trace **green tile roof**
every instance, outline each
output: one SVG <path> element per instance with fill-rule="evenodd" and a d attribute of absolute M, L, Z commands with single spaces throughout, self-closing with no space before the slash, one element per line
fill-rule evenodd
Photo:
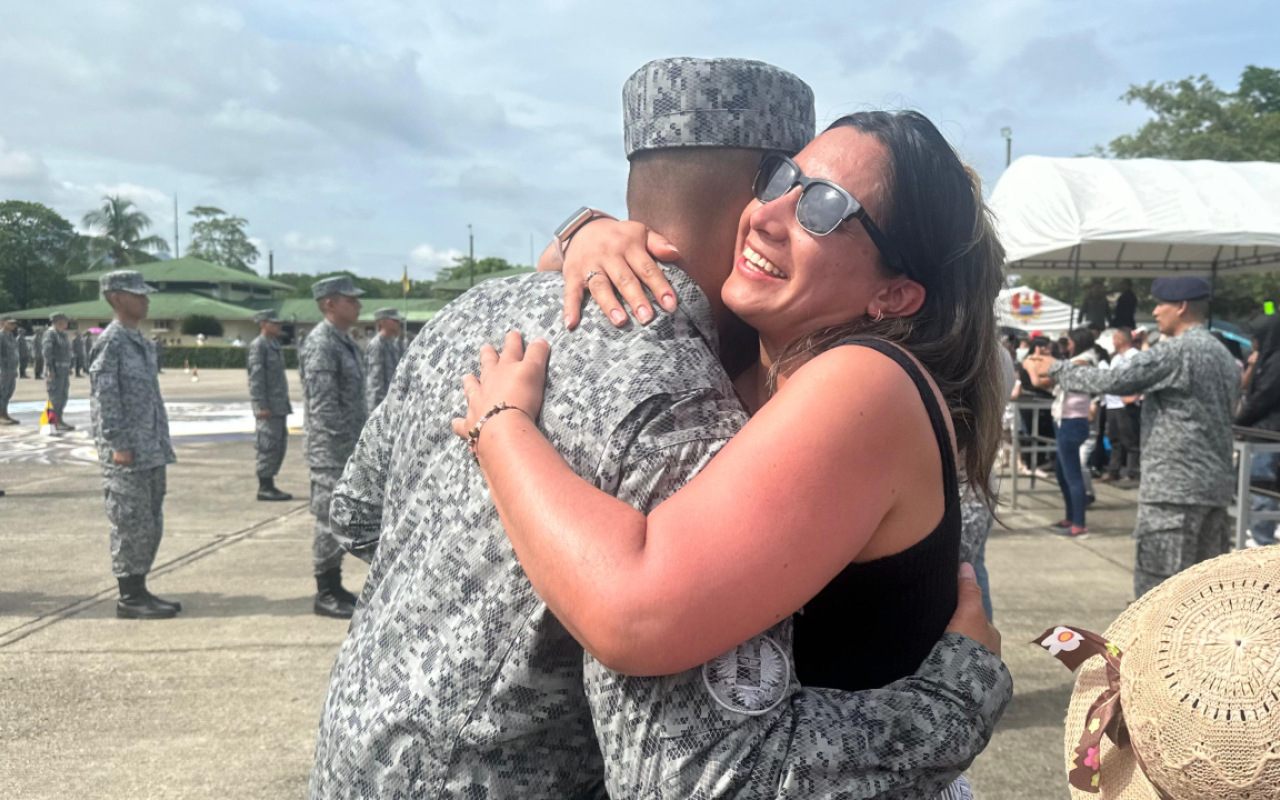
<path fill-rule="evenodd" d="M 162 283 L 219 283 L 224 282 L 244 284 L 254 287 L 290 291 L 294 287 L 250 273 L 243 272 L 218 264 L 191 257 L 182 258 L 137 265 L 130 267 L 143 275 L 145 281 L 151 284 Z M 96 282 L 101 275 L 112 270 L 98 270 L 69 276 L 69 280 L 80 282 Z"/>
<path fill-rule="evenodd" d="M 405 299 L 361 297 L 363 309 L 359 320 L 372 323 L 376 309 L 386 307 L 395 307 L 410 322 L 427 322 L 446 304 L 446 300 L 435 298 L 415 298 Z M 309 298 L 289 298 L 274 301 L 258 300 L 247 303 L 255 309 L 275 308 L 282 321 L 309 324 L 320 323 L 322 316 L 315 301 Z"/>
<path fill-rule="evenodd" d="M 180 319 L 196 314 L 211 316 L 220 320 L 246 320 L 252 317 L 254 309 L 217 300 L 200 294 L 185 292 L 161 292 L 149 295 L 148 319 Z M 56 311 L 61 311 L 73 319 L 91 319 L 110 320 L 114 314 L 106 300 L 100 299 L 6 313 L 16 319 L 46 319 Z"/>

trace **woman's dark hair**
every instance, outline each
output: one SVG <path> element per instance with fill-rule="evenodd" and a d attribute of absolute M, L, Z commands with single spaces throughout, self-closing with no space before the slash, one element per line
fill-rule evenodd
<path fill-rule="evenodd" d="M 1069 332 L 1068 337 L 1074 345 L 1074 354 L 1080 356 L 1092 348 L 1096 340 L 1092 331 L 1087 328 L 1078 328 Z"/>
<path fill-rule="evenodd" d="M 927 290 L 923 305 L 914 316 L 876 321 L 864 316 L 848 324 L 820 330 L 790 345 L 774 369 L 788 371 L 852 334 L 867 335 L 897 343 L 913 354 L 934 378 L 950 409 L 966 479 L 993 505 L 990 477 L 1000 439 L 1002 414 L 1007 399 L 999 358 L 1008 358 L 1000 349 L 994 303 L 1003 284 L 1004 251 L 982 197 L 980 181 L 928 118 L 914 111 L 891 112 L 873 111 L 850 114 L 835 121 L 827 130 L 850 127 L 876 138 L 889 152 L 884 195 L 875 221 L 907 264 L 913 278 Z M 893 275 L 881 257 L 880 270 Z"/>

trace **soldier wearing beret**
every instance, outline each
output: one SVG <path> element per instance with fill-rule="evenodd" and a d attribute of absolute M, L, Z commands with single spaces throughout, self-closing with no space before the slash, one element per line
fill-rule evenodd
<path fill-rule="evenodd" d="M 1142 477 L 1136 526 L 1135 596 L 1139 597 L 1172 575 L 1199 562 L 1230 550 L 1230 529 L 1226 511 L 1235 491 L 1235 473 L 1232 466 L 1232 419 L 1240 387 L 1240 372 L 1231 354 L 1206 328 L 1211 287 L 1199 277 L 1173 277 L 1154 280 L 1150 291 L 1157 301 L 1154 313 L 1162 341 L 1107 371 L 1034 356 L 1029 360 L 1067 391 L 1126 396 L 1142 394 L 1140 461 Z"/>
<path fill-rule="evenodd" d="M 19 423 L 10 417 L 7 410 L 9 402 L 15 390 L 19 367 L 19 356 L 18 343 L 15 336 L 16 320 L 8 317 L 0 321 L 0 425 L 15 425 Z"/>
<path fill-rule="evenodd" d="M 274 477 L 278 474 L 287 450 L 287 419 L 292 410 L 289 395 L 284 358 L 280 342 L 281 322 L 275 311 L 270 309 L 256 313 L 253 318 L 260 325 L 260 335 L 249 344 L 247 355 L 248 383 L 252 410 L 255 417 L 256 471 L 259 482 L 257 499 L 261 501 L 289 501 L 293 495 L 281 491 L 274 485 Z"/>
<path fill-rule="evenodd" d="M 91 426 L 102 469 L 107 514 L 111 525 L 110 544 L 113 571 L 119 583 L 118 617 L 136 619 L 169 619 L 181 611 L 181 604 L 155 597 L 145 585 L 163 535 L 163 503 L 167 488 L 166 466 L 177 461 L 170 442 L 169 423 L 155 370 L 154 347 L 137 328 L 148 312 L 148 295 L 154 291 L 135 270 L 118 270 L 100 276 L 100 290 L 114 312 L 114 319 L 96 340 L 89 354 Z"/>
<path fill-rule="evenodd" d="M 398 311 L 393 308 L 380 308 L 375 313 L 378 334 L 371 339 L 365 349 L 366 369 L 366 406 L 371 410 L 381 403 L 387 391 L 403 353 L 400 340 L 402 321 Z"/>
<path fill-rule="evenodd" d="M 693 476 L 744 419 L 717 354 L 725 313 L 716 309 L 741 210 L 747 203 L 763 149 L 797 152 L 814 136 L 813 92 L 794 75 L 760 62 L 726 59 L 667 59 L 644 66 L 623 90 L 630 174 L 628 205 L 633 220 L 680 220 L 681 267 L 663 267 L 674 301 L 636 324 L 589 311 L 576 332 L 561 323 L 566 284 L 561 274 L 544 272 L 480 284 L 450 304 L 413 340 L 400 375 L 371 416 L 333 496 L 333 531 L 346 547 L 371 563 L 362 605 L 332 671 L 309 788 L 309 799 L 483 796 L 491 800 L 584 797 L 729 797 L 929 796 L 961 769 L 941 766 L 986 738 L 1012 688 L 999 658 L 964 637 L 944 638 L 915 677 L 869 693 L 803 690 L 790 672 L 791 620 L 739 647 L 714 668 L 653 679 L 620 676 L 589 657 L 536 594 L 515 557 L 473 457 L 451 437 L 450 422 L 466 404 L 458 375 L 475 371 L 477 348 L 515 330 L 554 341 L 540 425 L 582 476 L 638 509 L 651 508 Z M 556 234 L 560 249 L 597 213 L 586 209 L 571 216 Z M 978 591 L 973 610 L 986 625 Z"/>
<path fill-rule="evenodd" d="M 358 299 L 363 293 L 347 275 L 318 280 L 312 287 L 312 293 L 325 319 L 308 334 L 299 352 L 299 367 L 305 406 L 305 455 L 310 468 L 311 490 L 311 511 L 316 517 L 313 546 L 313 562 L 318 590 L 313 607 L 317 615 L 350 619 L 357 599 L 340 584 L 343 551 L 330 530 L 330 505 L 333 489 L 354 449 L 367 417 L 363 355 L 348 331 L 358 320 L 362 305 Z"/>
<path fill-rule="evenodd" d="M 74 430 L 74 426 L 66 424 L 62 418 L 68 398 L 73 361 L 73 356 L 70 343 L 66 333 L 69 323 L 69 318 L 61 312 L 55 312 L 50 319 L 51 325 L 44 335 L 41 347 L 45 369 L 47 395 L 56 418 L 56 430 L 61 431 Z"/>

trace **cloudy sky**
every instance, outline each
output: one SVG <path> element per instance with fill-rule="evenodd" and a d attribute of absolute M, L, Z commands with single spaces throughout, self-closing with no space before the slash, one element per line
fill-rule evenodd
<path fill-rule="evenodd" d="M 1005 165 L 1001 127 L 1012 127 L 1016 154 L 1077 155 L 1139 126 L 1146 113 L 1116 100 L 1129 84 L 1204 73 L 1232 88 L 1246 63 L 1275 67 L 1280 11 L 1261 0 L 1109 0 L 982 0 L 975 2 L 809 0 L 803 3 L 650 0 L 644 4 L 550 0 L 448 2 L 312 0 L 185 2 L 178 0 L 0 0 L 0 198 L 47 202 L 74 223 L 107 192 L 127 194 L 152 216 L 158 233 L 172 238 L 174 193 L 180 201 L 182 242 L 188 239 L 185 211 L 200 203 L 246 217 L 261 250 L 274 249 L 277 270 L 311 272 L 344 267 L 365 275 L 428 277 L 467 247 L 467 223 L 475 224 L 476 252 L 528 263 L 531 236 L 539 249 L 562 218 L 583 202 L 622 213 L 626 164 L 622 152 L 620 86 L 632 70 L 651 58 L 675 55 L 751 57 L 794 70 L 815 88 L 819 126 L 850 109 L 915 107 L 933 118 L 991 186 Z"/>

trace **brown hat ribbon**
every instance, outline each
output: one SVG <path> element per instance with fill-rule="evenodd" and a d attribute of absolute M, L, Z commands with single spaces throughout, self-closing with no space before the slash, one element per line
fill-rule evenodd
<path fill-rule="evenodd" d="M 1101 740 L 1104 733 L 1119 747 L 1130 747 L 1128 731 L 1124 724 L 1120 701 L 1120 664 L 1123 654 L 1116 645 L 1092 632 L 1067 626 L 1058 626 L 1048 630 L 1032 642 L 1042 647 L 1074 672 L 1082 664 L 1094 655 L 1103 656 L 1108 685 L 1089 708 L 1086 718 L 1088 722 L 1077 746 L 1068 779 L 1072 786 L 1084 792 L 1098 793 Z"/>

